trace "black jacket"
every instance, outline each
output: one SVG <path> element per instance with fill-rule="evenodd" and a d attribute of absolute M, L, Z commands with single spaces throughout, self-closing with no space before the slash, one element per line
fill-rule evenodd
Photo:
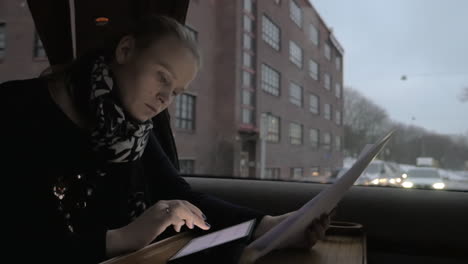
<path fill-rule="evenodd" d="M 120 227 L 129 223 L 124 206 L 130 188 L 138 186 L 143 188 L 150 206 L 160 200 L 182 199 L 191 202 L 202 210 L 214 230 L 255 218 L 260 221 L 264 214 L 260 212 L 223 201 L 211 196 L 192 191 L 186 181 L 177 174 L 177 155 L 166 113 L 155 118 L 155 130 L 151 136 L 143 156 L 139 161 L 123 164 L 104 164 L 90 149 L 86 133 L 76 126 L 58 107 L 50 97 L 45 80 L 37 78 L 28 80 L 6 82 L 0 85 L 3 151 L 4 157 L 3 184 L 2 201 L 8 205 L 4 210 L 4 226 L 8 227 L 6 239 L 10 253 L 16 252 L 16 262 L 26 262 L 30 260 L 63 263 L 95 263 L 105 260 L 105 236 L 107 230 Z M 67 187 L 65 198 L 59 199 L 60 193 L 56 187 Z M 168 229 L 159 238 L 175 234 Z M 104 175 L 98 178 L 100 172 Z"/>

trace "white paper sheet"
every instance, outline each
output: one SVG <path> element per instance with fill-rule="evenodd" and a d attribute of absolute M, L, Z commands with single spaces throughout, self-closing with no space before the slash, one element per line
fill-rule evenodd
<path fill-rule="evenodd" d="M 394 131 L 391 131 L 375 144 L 366 146 L 358 159 L 350 169 L 332 185 L 321 192 L 298 210 L 269 231 L 248 245 L 241 259 L 240 263 L 251 263 L 260 257 L 275 249 L 280 248 L 286 244 L 288 240 L 297 235 L 304 232 L 313 220 L 318 218 L 323 214 L 328 214 L 338 203 L 341 200 L 345 193 L 352 185 L 375 157 L 381 151 L 392 135 Z"/>

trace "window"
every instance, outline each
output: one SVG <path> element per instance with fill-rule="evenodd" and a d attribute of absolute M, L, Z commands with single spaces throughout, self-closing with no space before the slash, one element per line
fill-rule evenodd
<path fill-rule="evenodd" d="M 179 162 L 180 170 L 180 174 L 185 175 L 189 174 L 193 174 L 195 173 L 194 166 L 195 161 L 192 159 L 180 159 Z"/>
<path fill-rule="evenodd" d="M 337 81 L 335 84 L 335 95 L 337 98 L 341 98 L 341 86 Z"/>
<path fill-rule="evenodd" d="M 295 42 L 291 41 L 290 40 L 289 51 L 289 58 L 291 62 L 292 62 L 300 68 L 302 68 L 302 50 Z"/>
<path fill-rule="evenodd" d="M 302 179 L 303 177 L 303 168 L 297 167 L 295 168 L 291 168 L 291 177 L 294 179 Z"/>
<path fill-rule="evenodd" d="M 324 118 L 328 120 L 331 120 L 331 105 L 329 104 L 324 104 Z"/>
<path fill-rule="evenodd" d="M 253 67 L 252 57 L 249 53 L 245 52 L 243 54 L 243 65 L 248 68 L 253 68 L 252 65 Z"/>
<path fill-rule="evenodd" d="M 303 92 L 302 87 L 292 82 L 290 82 L 289 90 L 290 92 L 290 97 L 289 95 L 290 102 L 298 106 L 302 107 L 302 97 Z"/>
<path fill-rule="evenodd" d="M 176 97 L 176 128 L 184 129 L 189 130 L 195 130 L 195 106 L 196 100 L 195 96 L 187 94 L 181 94 Z"/>
<path fill-rule="evenodd" d="M 290 1 L 290 17 L 294 22 L 297 25 L 301 28 L 302 28 L 302 12 L 300 8 L 296 3 L 295 1 L 291 0 Z"/>
<path fill-rule="evenodd" d="M 319 108 L 320 110 L 319 103 L 319 97 L 313 94 L 312 93 L 309 97 L 309 111 L 315 114 L 319 114 Z"/>
<path fill-rule="evenodd" d="M 242 92 L 242 103 L 243 105 L 252 106 L 254 105 L 253 94 L 250 90 L 243 89 Z"/>
<path fill-rule="evenodd" d="M 266 168 L 265 171 L 265 177 L 268 179 L 280 179 L 280 168 Z"/>
<path fill-rule="evenodd" d="M 262 69 L 261 75 L 262 81 L 261 85 L 263 90 L 273 95 L 278 96 L 280 92 L 280 75 L 277 71 L 270 67 L 265 64 L 262 64 Z"/>
<path fill-rule="evenodd" d="M 251 36 L 249 34 L 245 33 L 244 32 L 243 43 L 243 48 L 247 50 L 253 50 L 253 43 L 252 45 L 253 40 Z"/>
<path fill-rule="evenodd" d="M 46 58 L 47 56 L 41 40 L 40 39 L 38 34 L 36 32 L 35 36 L 34 51 L 34 57 L 37 58 Z"/>
<path fill-rule="evenodd" d="M 342 151 L 341 150 L 341 136 L 335 136 L 335 150 L 338 152 Z"/>
<path fill-rule="evenodd" d="M 267 114 L 267 121 L 266 119 L 267 125 L 267 141 L 272 142 L 279 142 L 280 136 L 280 118 L 270 114 Z"/>
<path fill-rule="evenodd" d="M 5 57 L 6 41 L 6 23 L 0 22 L 0 60 L 4 58 Z"/>
<path fill-rule="evenodd" d="M 326 74 L 324 74 L 324 85 L 325 89 L 330 90 L 331 88 L 331 80 L 330 75 Z"/>
<path fill-rule="evenodd" d="M 248 108 L 242 108 L 242 123 L 251 125 L 252 123 L 253 125 L 253 110 Z"/>
<path fill-rule="evenodd" d="M 326 150 L 331 150 L 331 134 L 328 132 L 327 132 L 323 133 L 323 135 L 322 140 L 323 138 L 322 144 L 322 148 Z"/>
<path fill-rule="evenodd" d="M 335 121 L 337 125 L 341 125 L 341 112 L 337 110 L 335 114 Z"/>
<path fill-rule="evenodd" d="M 309 133 L 309 138 L 311 146 L 314 149 L 318 149 L 319 147 L 319 130 L 317 129 L 310 129 Z"/>
<path fill-rule="evenodd" d="M 337 71 L 340 71 L 341 69 L 341 57 L 337 56 L 335 59 L 335 63 Z"/>
<path fill-rule="evenodd" d="M 310 61 L 309 59 L 309 74 L 314 80 L 318 80 L 319 78 L 319 68 L 317 63 L 311 59 Z"/>
<path fill-rule="evenodd" d="M 191 36 L 194 40 L 198 40 L 198 32 L 194 29 L 187 25 L 185 25 L 186 29 L 188 29 L 188 31 Z"/>
<path fill-rule="evenodd" d="M 274 24 L 269 18 L 264 15 L 262 21 L 262 39 L 272 47 L 276 50 L 280 50 L 280 31 L 279 27 Z"/>
<path fill-rule="evenodd" d="M 328 44 L 324 44 L 324 53 L 325 57 L 329 60 L 331 60 L 331 49 L 329 45 Z"/>
<path fill-rule="evenodd" d="M 248 12 L 252 13 L 253 7 L 253 5 L 252 0 L 244 0 L 244 10 L 248 11 Z"/>
<path fill-rule="evenodd" d="M 243 77 L 242 82 L 245 87 L 253 87 L 253 77 L 251 73 L 246 71 L 243 71 Z"/>
<path fill-rule="evenodd" d="M 314 45 L 318 46 L 319 42 L 319 32 L 317 28 L 312 24 L 310 24 L 309 27 L 309 38 Z"/>
<path fill-rule="evenodd" d="M 274 0 L 277 5 L 280 5 L 281 1 L 282 0 Z"/>
<path fill-rule="evenodd" d="M 290 143 L 294 145 L 301 145 L 302 143 L 302 125 L 295 123 L 290 123 L 290 127 L 289 131 L 290 137 Z"/>
<path fill-rule="evenodd" d="M 244 16 L 244 30 L 248 32 L 253 32 L 253 22 L 251 18 L 249 16 L 245 15 Z"/>

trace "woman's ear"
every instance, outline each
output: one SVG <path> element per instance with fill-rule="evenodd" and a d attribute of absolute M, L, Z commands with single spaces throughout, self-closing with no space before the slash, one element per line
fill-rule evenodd
<path fill-rule="evenodd" d="M 117 64 L 124 64 L 133 56 L 135 48 L 135 38 L 131 35 L 127 35 L 123 37 L 122 37 L 119 42 L 115 51 L 115 57 Z"/>

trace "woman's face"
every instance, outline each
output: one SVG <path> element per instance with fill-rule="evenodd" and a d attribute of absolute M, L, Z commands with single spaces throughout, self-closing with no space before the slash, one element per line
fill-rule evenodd
<path fill-rule="evenodd" d="M 134 118 L 142 122 L 150 119 L 168 107 L 172 102 L 175 96 L 186 90 L 190 83 L 196 76 L 198 69 L 197 62 L 190 50 L 186 48 L 174 37 L 166 37 L 143 50 L 138 50 L 135 45 L 135 39 L 131 36 L 127 36 L 122 38 L 116 50 L 116 59 L 112 67 L 118 87 L 118 95 L 126 111 Z"/>

